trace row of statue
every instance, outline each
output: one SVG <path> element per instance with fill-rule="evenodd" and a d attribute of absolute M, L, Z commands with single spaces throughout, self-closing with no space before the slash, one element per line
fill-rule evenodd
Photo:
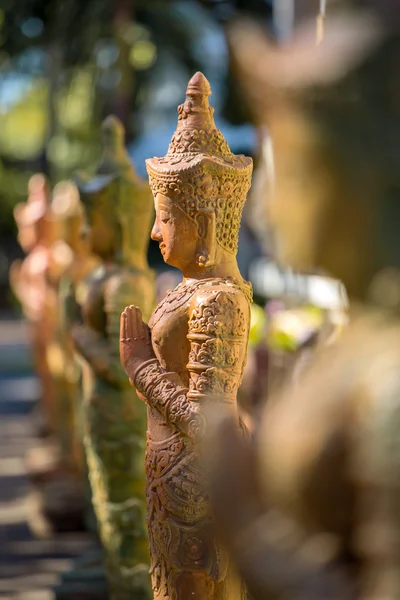
<path fill-rule="evenodd" d="M 209 396 L 239 423 L 236 396 L 245 365 L 250 313 L 251 287 L 240 275 L 236 261 L 237 243 L 242 210 L 251 183 L 252 159 L 232 154 L 221 132 L 217 131 L 208 99 L 211 92 L 207 79 L 198 72 L 188 83 L 186 102 L 178 109 L 178 125 L 165 158 L 147 160 L 150 187 L 138 178 L 125 149 L 122 125 L 112 116 L 103 123 L 104 155 L 94 175 L 78 172 L 74 182 L 60 182 L 50 196 L 45 179 L 39 175 L 31 179 L 27 204 L 15 208 L 20 244 L 29 254 L 22 264 L 13 266 L 11 281 L 31 326 L 47 428 L 57 438 L 61 451 L 52 475 L 62 473 L 70 484 L 87 470 L 100 539 L 105 553 L 108 582 L 111 598 L 150 598 L 149 572 L 155 598 L 243 597 L 244 587 L 215 538 L 199 447 L 206 431 L 205 409 Z M 150 238 L 158 242 L 165 262 L 180 269 L 184 280 L 155 307 L 155 281 L 146 259 L 153 208 L 153 194 L 156 216 Z"/>
<path fill-rule="evenodd" d="M 255 108 L 266 119 L 274 146 L 277 188 L 267 212 L 285 262 L 301 270 L 320 267 L 343 281 L 351 299 L 350 324 L 333 343 L 319 345 L 294 383 L 290 379 L 269 399 L 251 433 L 236 401 L 247 358 L 252 288 L 240 275 L 236 259 L 240 222 L 252 175 L 252 159 L 232 152 L 214 122 L 209 82 L 197 72 L 188 83 L 185 102 L 178 107 L 178 124 L 165 157 L 146 160 L 149 184 L 139 179 L 125 150 L 123 126 L 112 116 L 103 123 L 104 154 L 95 174 L 78 173 L 73 181 L 59 183 L 51 194 L 42 175 L 30 180 L 28 203 L 15 209 L 20 243 L 28 257 L 12 268 L 11 281 L 30 324 L 47 430 L 57 439 L 60 452 L 52 472 L 70 490 L 87 476 L 103 552 L 110 599 L 176 600 L 298 599 L 359 598 L 396 600 L 400 595 L 397 426 L 400 353 L 398 322 L 400 248 L 391 228 L 398 213 L 400 116 L 396 87 L 387 89 L 387 68 L 398 55 L 398 29 L 386 27 L 384 10 L 379 23 L 356 13 L 363 27 L 343 29 L 342 19 L 332 23 L 332 38 L 347 49 L 347 71 L 333 64 L 330 45 L 319 66 L 319 75 L 279 79 L 276 73 L 288 73 L 303 51 L 304 39 L 283 51 L 271 46 L 257 26 L 231 30 L 239 72 Z M 165 263 L 181 270 L 183 281 L 156 305 L 155 278 L 146 260 L 154 201 L 155 215 L 150 238 L 158 243 Z M 93 565 L 103 572 L 97 557 L 86 565 L 87 585 L 95 587 Z"/>

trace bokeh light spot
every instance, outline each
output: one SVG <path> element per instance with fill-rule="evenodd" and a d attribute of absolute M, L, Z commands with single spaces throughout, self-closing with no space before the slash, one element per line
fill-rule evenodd
<path fill-rule="evenodd" d="M 155 61 L 157 54 L 157 50 L 155 44 L 147 40 L 143 40 L 135 43 L 132 47 L 130 52 L 129 59 L 131 64 L 135 69 L 142 70 L 149 68 Z"/>
<path fill-rule="evenodd" d="M 148 30 L 143 26 L 136 23 L 131 22 L 123 24 L 120 28 L 120 34 L 122 38 L 127 44 L 132 45 L 136 42 L 150 39 L 150 34 Z"/>
<path fill-rule="evenodd" d="M 23 22 L 21 26 L 21 31 L 26 37 L 31 38 L 37 37 L 43 33 L 44 27 L 44 22 L 40 19 L 35 17 L 31 17 Z"/>

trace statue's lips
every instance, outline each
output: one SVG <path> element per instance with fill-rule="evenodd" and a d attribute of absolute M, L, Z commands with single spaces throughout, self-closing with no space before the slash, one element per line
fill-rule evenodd
<path fill-rule="evenodd" d="M 160 252 L 163 254 L 166 247 L 165 244 L 163 244 L 163 243 L 159 245 Z"/>

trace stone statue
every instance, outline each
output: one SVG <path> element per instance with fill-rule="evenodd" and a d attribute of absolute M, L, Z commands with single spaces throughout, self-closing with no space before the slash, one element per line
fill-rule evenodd
<path fill-rule="evenodd" d="M 41 387 L 41 400 L 40 407 L 42 411 L 41 417 L 44 421 L 44 431 L 48 432 L 54 429 L 54 406 L 55 388 L 47 358 L 47 351 L 53 332 L 51 317 L 53 312 L 48 310 L 49 304 L 53 304 L 54 298 L 49 292 L 47 276 L 49 261 L 50 245 L 52 234 L 47 184 L 44 175 L 38 174 L 30 178 L 28 190 L 28 202 L 17 204 L 14 210 L 14 215 L 18 228 L 18 240 L 22 248 L 28 254 L 23 261 L 15 261 L 12 265 L 10 271 L 10 285 L 21 305 L 30 327 L 34 363 Z"/>
<path fill-rule="evenodd" d="M 146 456 L 147 490 L 147 508 L 151 561 L 151 572 L 154 598 L 161 600 L 217 600 L 245 598 L 245 590 L 214 535 L 199 448 L 200 441 L 207 430 L 206 409 L 209 402 L 218 404 L 239 423 L 236 397 L 246 360 L 250 317 L 251 286 L 242 279 L 236 261 L 238 234 L 243 206 L 251 183 L 252 159 L 233 155 L 221 132 L 216 129 L 208 99 L 211 87 L 202 73 L 196 73 L 188 84 L 185 101 L 178 109 L 178 125 L 165 157 L 148 159 L 147 166 L 156 209 L 156 217 L 151 236 L 159 245 L 165 262 L 182 270 L 184 280 L 160 302 L 147 325 L 143 323 L 140 308 L 131 305 L 123 312 L 121 320 L 121 359 L 128 376 L 147 405 L 148 433 Z"/>
<path fill-rule="evenodd" d="M 41 387 L 41 400 L 39 420 L 45 421 L 39 432 L 44 438 L 26 452 L 25 462 L 34 490 L 28 503 L 28 517 L 30 526 L 36 535 L 46 536 L 55 531 L 82 529 L 82 486 L 77 475 L 70 450 L 71 430 L 66 419 L 66 409 L 70 403 L 73 390 L 65 369 L 63 339 L 59 321 L 58 292 L 59 281 L 71 261 L 71 255 L 62 239 L 61 221 L 55 218 L 49 199 L 47 184 L 43 175 L 38 174 L 32 177 L 29 183 L 29 194 L 27 204 L 15 206 L 15 216 L 19 229 L 19 239 L 23 248 L 30 251 L 26 259 L 11 270 L 10 281 L 21 302 L 32 332 L 34 362 Z"/>
<path fill-rule="evenodd" d="M 82 363 L 78 360 L 75 352 L 71 335 L 71 330 L 74 325 L 82 322 L 81 307 L 87 294 L 90 276 L 99 265 L 99 259 L 91 253 L 87 240 L 84 234 L 84 215 L 77 188 L 71 181 L 63 181 L 56 185 L 53 192 L 51 207 L 54 218 L 60 223 L 61 231 L 61 239 L 58 244 L 57 249 L 58 254 L 64 256 L 65 270 L 60 279 L 58 288 L 59 300 L 59 338 L 60 350 L 63 354 L 64 400 L 63 420 L 66 426 L 63 438 L 63 454 L 70 463 L 73 469 L 81 475 L 85 472 L 84 460 L 80 432 L 80 403 L 82 395 Z"/>
<path fill-rule="evenodd" d="M 67 431 L 64 437 L 63 454 L 68 454 L 75 475 L 79 476 L 84 488 L 85 518 L 85 527 L 97 536 L 98 530 L 92 507 L 92 496 L 88 479 L 88 471 L 83 444 L 82 407 L 85 400 L 90 397 L 93 387 L 93 376 L 89 365 L 75 350 L 71 333 L 74 326 L 83 324 L 82 307 L 88 294 L 91 282 L 100 264 L 100 259 L 91 252 L 86 233 L 85 217 L 77 186 L 71 181 L 62 181 L 55 186 L 51 205 L 54 216 L 61 223 L 62 237 L 61 252 L 71 255 L 68 267 L 59 282 L 59 323 L 60 333 L 59 340 L 62 351 L 67 395 L 64 399 L 64 419 L 67 426 Z M 56 600 L 78 596 L 83 593 L 90 599 L 108 598 L 108 588 L 103 561 L 103 552 L 100 545 L 94 550 L 77 558 L 70 569 L 62 573 L 60 582 L 54 590 Z"/>
<path fill-rule="evenodd" d="M 343 281 L 350 296 L 350 324 L 330 347 L 320 348 L 296 386 L 284 389 L 266 405 L 254 452 L 239 441 L 232 424 L 219 434 L 221 458 L 215 485 L 216 507 L 229 545 L 254 598 L 341 598 L 395 599 L 400 597 L 399 442 L 400 386 L 400 246 L 398 237 L 400 174 L 400 120 L 398 59 L 400 48 L 398 5 L 390 1 L 374 3 L 375 13 L 329 14 L 323 43 L 315 50 L 311 28 L 304 27 L 288 48 L 276 49 L 257 28 L 236 30 L 231 42 L 260 114 L 269 124 L 275 152 L 276 194 L 269 208 L 269 219 L 278 237 L 279 247 L 286 262 L 301 269 L 321 267 Z M 302 59 L 312 46 L 317 54 L 313 69 Z"/>
<path fill-rule="evenodd" d="M 148 548 L 144 516 L 145 490 L 143 460 L 146 425 L 144 408 L 129 385 L 119 359 L 119 328 L 120 314 L 127 302 L 134 301 L 142 306 L 145 315 L 149 316 L 154 305 L 155 290 L 153 273 L 148 267 L 146 254 L 153 210 L 149 188 L 135 173 L 124 146 L 124 132 L 121 123 L 114 117 L 109 117 L 103 122 L 104 155 L 94 178 L 78 177 L 78 184 L 87 215 L 90 248 L 101 260 L 101 266 L 92 278 L 86 299 L 82 304 L 83 324 L 74 326 L 73 337 L 77 351 L 90 365 L 94 378 L 94 386 L 91 396 L 84 401 L 84 439 L 95 512 L 98 520 L 100 535 L 105 551 L 111 597 L 116 600 L 147 597 L 150 588 L 148 578 Z"/>

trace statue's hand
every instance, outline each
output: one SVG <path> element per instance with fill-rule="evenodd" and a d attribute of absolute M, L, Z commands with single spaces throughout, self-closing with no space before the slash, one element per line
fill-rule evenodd
<path fill-rule="evenodd" d="M 138 307 L 131 305 L 124 310 L 121 316 L 120 329 L 120 354 L 121 362 L 129 378 L 133 379 L 135 373 L 138 367 L 143 363 L 151 359 L 155 358 L 151 342 L 151 334 L 148 325 L 143 322 L 141 312 Z"/>

